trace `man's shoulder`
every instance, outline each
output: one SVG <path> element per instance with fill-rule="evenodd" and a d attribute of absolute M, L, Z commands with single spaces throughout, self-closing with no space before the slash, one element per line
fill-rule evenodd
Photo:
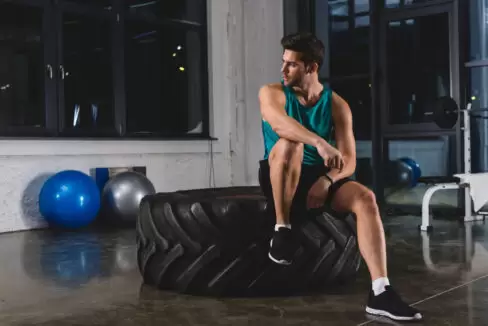
<path fill-rule="evenodd" d="M 284 93 L 282 84 L 278 83 L 270 83 L 262 85 L 260 90 L 266 92 L 274 93 L 275 94 L 280 93 Z"/>
<path fill-rule="evenodd" d="M 282 84 L 278 83 L 269 83 L 261 86 L 259 93 L 260 98 L 263 98 L 276 100 L 280 102 L 284 99 L 284 92 Z"/>

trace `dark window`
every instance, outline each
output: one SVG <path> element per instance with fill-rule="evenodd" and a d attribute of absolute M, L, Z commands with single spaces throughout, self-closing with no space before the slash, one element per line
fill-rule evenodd
<path fill-rule="evenodd" d="M 397 8 L 414 5 L 418 5 L 428 3 L 436 0 L 385 0 L 385 7 L 388 8 Z"/>
<path fill-rule="evenodd" d="M 327 5 L 329 25 L 324 27 L 320 22 L 324 20 L 321 12 L 316 12 L 317 28 L 328 28 L 328 46 L 329 52 L 326 62 L 329 74 L 323 78 L 329 80 L 331 88 L 348 102 L 353 115 L 355 138 L 363 140 L 371 139 L 371 115 L 370 60 L 370 14 L 369 1 L 359 0 L 330 0 Z M 317 9 L 322 8 L 317 5 Z"/>
<path fill-rule="evenodd" d="M 488 29 L 487 30 L 488 16 L 488 3 L 483 0 L 470 0 L 469 27 L 469 61 L 480 60 L 484 60 L 488 59 L 488 39 L 487 35 Z"/>
<path fill-rule="evenodd" d="M 165 1 L 161 0 L 0 0 L 0 135 L 19 136 L 45 135 L 52 136 L 115 137 L 163 137 L 208 136 L 206 13 L 206 0 Z"/>
<path fill-rule="evenodd" d="M 432 111 L 432 107 L 438 97 L 450 94 L 449 21 L 448 13 L 420 17 L 398 21 L 389 21 L 387 29 L 387 60 L 389 111 L 389 124 L 404 124 L 428 122 L 432 120 L 431 116 L 424 114 Z"/>
<path fill-rule="evenodd" d="M 32 127 L 37 128 L 45 126 L 45 85 L 44 62 L 44 37 L 43 33 L 44 15 L 43 8 L 26 6 L 13 3 L 0 3 L 0 129 L 7 129 L 11 127 Z"/>
<path fill-rule="evenodd" d="M 114 127 L 114 97 L 112 77 L 112 54 L 110 24 L 109 20 L 64 13 L 62 21 L 63 39 L 63 64 L 59 72 L 64 83 L 64 125 L 66 129 L 72 128 L 85 129 Z"/>
<path fill-rule="evenodd" d="M 158 20 L 163 19 L 182 20 L 194 23 L 203 23 L 205 20 L 205 10 L 206 0 L 180 0 L 176 1 L 160 0 L 125 0 L 125 6 L 130 14 L 135 14 L 141 17 L 148 19 Z"/>
<path fill-rule="evenodd" d="M 68 4 L 72 3 L 85 6 L 89 6 L 95 8 L 102 8 L 106 10 L 111 10 L 113 6 L 113 1 L 111 0 L 61 0 L 63 3 Z"/>
<path fill-rule="evenodd" d="M 467 102 L 472 103 L 472 110 L 488 109 L 488 43 L 486 35 L 487 31 L 486 24 L 487 19 L 486 10 L 486 0 L 470 0 L 469 25 L 469 40 L 470 45 L 469 52 L 468 75 L 469 81 L 467 87 Z M 488 112 L 484 111 L 478 111 L 471 115 L 471 136 L 470 134 L 472 152 L 471 155 L 472 167 L 472 171 L 476 173 L 480 172 L 484 172 L 488 170 Z"/>
<path fill-rule="evenodd" d="M 369 73 L 369 41 L 369 32 L 370 28 L 369 5 L 367 1 L 358 0 L 354 1 L 340 0 L 329 1 L 330 37 L 330 77 L 348 76 L 352 75 Z"/>
<path fill-rule="evenodd" d="M 146 15 L 137 14 L 126 21 L 125 36 L 125 78 L 127 121 L 127 132 L 132 133 L 144 134 L 149 133 L 159 133 L 167 135 L 181 135 L 195 133 L 201 133 L 204 105 L 205 101 L 203 87 L 204 80 L 202 72 L 205 65 L 203 53 L 204 42 L 200 28 L 195 27 L 198 22 L 165 25 L 160 23 L 160 16 L 155 19 L 147 19 Z M 150 6 L 154 6 L 154 13 L 165 12 L 169 15 L 179 18 L 190 18 L 201 19 L 196 9 L 204 2 L 192 0 L 196 3 L 194 8 L 185 5 L 186 1 L 180 1 L 178 5 L 168 5 L 169 2 L 159 2 L 146 6 L 135 6 L 137 12 L 146 13 Z"/>
<path fill-rule="evenodd" d="M 336 80 L 331 80 L 330 85 L 335 92 L 347 101 L 351 109 L 353 120 L 353 127 L 355 131 L 355 135 L 356 139 L 370 139 L 371 135 L 371 85 L 368 77 L 364 77 L 362 78 L 347 78 Z"/>

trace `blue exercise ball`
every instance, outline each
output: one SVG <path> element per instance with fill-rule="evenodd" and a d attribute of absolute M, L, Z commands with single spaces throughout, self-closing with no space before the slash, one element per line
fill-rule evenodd
<path fill-rule="evenodd" d="M 95 182 L 91 177 L 86 174 L 79 171 L 71 170 L 67 170 L 55 174 L 45 182 L 40 192 L 39 199 L 39 209 L 41 214 L 48 223 L 59 227 L 72 229 L 87 226 L 95 220 L 98 214 L 100 207 L 100 191 Z"/>
<path fill-rule="evenodd" d="M 401 161 L 407 164 L 409 168 L 411 168 L 413 173 L 413 177 L 411 180 L 410 186 L 414 188 L 417 184 L 421 176 L 421 170 L 419 165 L 416 161 L 411 158 L 407 157 L 402 157 L 404 158 L 400 158 L 400 162 Z"/>

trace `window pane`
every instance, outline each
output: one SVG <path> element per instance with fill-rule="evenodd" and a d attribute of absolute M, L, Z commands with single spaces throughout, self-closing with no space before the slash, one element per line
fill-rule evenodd
<path fill-rule="evenodd" d="M 329 3 L 329 12 L 332 30 L 333 32 L 338 31 L 343 31 L 348 30 L 349 26 L 349 6 L 347 0 L 330 0 Z"/>
<path fill-rule="evenodd" d="M 347 0 L 336 0 L 334 1 L 329 1 L 329 12 L 331 24 L 330 37 L 330 76 L 335 77 L 369 73 L 369 17 L 368 13 L 369 9 L 368 1 L 362 0 L 356 0 L 354 3 L 354 8 L 350 8 Z M 356 11 L 357 15 L 351 16 L 352 12 Z M 319 15 L 316 19 L 320 19 Z"/>
<path fill-rule="evenodd" d="M 125 0 L 126 6 L 130 13 L 148 17 L 155 19 L 160 19 L 165 18 L 187 20 L 189 21 L 203 23 L 205 20 L 205 12 L 206 0 L 179 0 L 175 1 L 161 0 Z"/>
<path fill-rule="evenodd" d="M 488 59 L 488 2 L 485 0 L 470 0 L 470 60 L 479 60 Z"/>
<path fill-rule="evenodd" d="M 395 8 L 412 5 L 423 3 L 426 3 L 431 1 L 433 0 L 385 0 L 385 7 L 388 8 Z"/>
<path fill-rule="evenodd" d="M 63 2 L 68 3 L 74 3 L 82 5 L 86 5 L 94 7 L 98 7 L 103 8 L 109 11 L 112 7 L 113 0 L 63 0 Z"/>
<path fill-rule="evenodd" d="M 469 69 L 470 79 L 470 90 L 468 102 L 472 103 L 472 109 L 476 110 L 479 109 L 488 109 L 488 67 L 477 67 Z M 479 112 L 475 115 L 486 115 L 487 112 Z"/>
<path fill-rule="evenodd" d="M 369 0 L 356 0 L 354 1 L 355 5 L 355 12 L 356 14 L 363 13 L 368 13 L 369 11 Z"/>
<path fill-rule="evenodd" d="M 484 172 L 488 170 L 488 112 L 481 111 L 472 115 L 471 133 L 472 159 L 472 172 L 476 173 L 480 172 Z M 478 67 L 469 69 L 470 80 L 468 100 L 472 105 L 472 110 L 483 109 L 488 109 L 488 67 Z"/>
<path fill-rule="evenodd" d="M 196 132 L 201 131 L 202 112 L 203 108 L 202 87 L 202 59 L 202 42 L 198 32 L 175 29 L 168 30 L 149 24 L 138 22 L 127 22 L 126 27 L 126 89 L 128 118 L 127 122 L 128 132 L 161 132 L 167 134 L 177 135 L 184 134 L 192 130 Z"/>
<path fill-rule="evenodd" d="M 43 29 L 43 9 L 27 7 L 15 4 L 9 4 L 1 3 L 0 8 L 0 126 L 33 126 L 40 127 L 45 125 L 44 82 Z"/>
<path fill-rule="evenodd" d="M 66 128 L 79 128 L 112 127 L 114 123 L 113 90 L 110 26 L 109 21 L 69 14 L 63 14 L 63 48 L 64 70 L 64 94 L 65 124 Z"/>
<path fill-rule="evenodd" d="M 370 82 L 369 78 L 357 78 L 353 79 L 346 79 L 335 81 L 331 81 L 330 85 L 334 92 L 335 92 L 347 101 L 351 109 L 353 120 L 353 125 L 355 136 L 358 140 L 370 140 L 371 138 L 371 90 Z"/>
<path fill-rule="evenodd" d="M 431 112 L 433 104 L 439 96 L 450 95 L 449 24 L 448 13 L 443 13 L 435 15 L 415 18 L 406 20 L 389 22 L 387 29 L 387 37 L 386 44 L 387 48 L 389 107 L 389 123 L 394 124 L 403 124 L 427 122 L 432 121 L 432 116 L 426 116 L 424 112 Z"/>

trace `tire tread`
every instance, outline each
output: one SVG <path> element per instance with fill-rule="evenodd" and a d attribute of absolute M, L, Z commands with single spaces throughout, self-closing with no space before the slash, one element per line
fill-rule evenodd
<path fill-rule="evenodd" d="M 227 295 L 254 295 L 301 292 L 323 288 L 342 280 L 352 280 L 359 269 L 361 260 L 357 244 L 355 218 L 352 214 L 340 216 L 330 212 L 322 211 L 308 216 L 294 228 L 297 241 L 294 263 L 288 266 L 275 265 L 268 257 L 269 241 L 272 235 L 274 218 L 267 210 L 268 206 L 264 197 L 253 187 L 228 188 L 192 190 L 146 196 L 142 201 L 136 229 L 137 233 L 138 258 L 139 268 L 145 283 L 164 289 L 185 293 L 222 296 Z"/>

